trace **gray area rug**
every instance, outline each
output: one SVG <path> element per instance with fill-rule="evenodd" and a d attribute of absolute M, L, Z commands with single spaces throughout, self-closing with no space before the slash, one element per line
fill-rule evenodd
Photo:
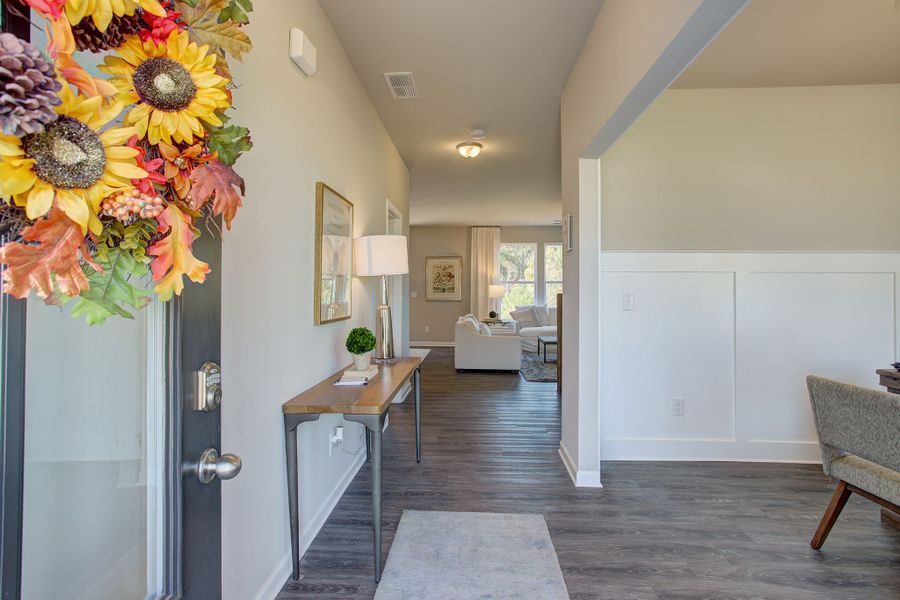
<path fill-rule="evenodd" d="M 543 363 L 543 350 L 540 354 L 529 352 L 523 352 L 522 357 L 522 366 L 520 372 L 523 377 L 528 381 L 537 382 L 557 382 L 557 365 L 555 361 L 557 357 L 555 352 L 548 352 L 547 357 L 549 362 Z"/>
<path fill-rule="evenodd" d="M 374 600 L 523 600 L 569 600 L 568 594 L 544 518 L 540 515 L 457 512 L 403 511 Z"/>

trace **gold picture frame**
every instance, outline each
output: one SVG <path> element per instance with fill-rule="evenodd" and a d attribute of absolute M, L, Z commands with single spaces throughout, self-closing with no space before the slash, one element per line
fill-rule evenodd
<path fill-rule="evenodd" d="M 462 290 L 463 272 L 462 255 L 450 255 L 446 256 L 425 256 L 425 301 L 462 301 Z"/>
<path fill-rule="evenodd" d="M 315 326 L 350 319 L 352 314 L 353 236 L 353 203 L 324 183 L 317 181 L 316 188 L 315 278 L 314 315 Z"/>

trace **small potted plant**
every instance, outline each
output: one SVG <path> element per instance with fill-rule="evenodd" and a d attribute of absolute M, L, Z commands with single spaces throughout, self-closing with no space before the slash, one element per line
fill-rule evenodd
<path fill-rule="evenodd" d="M 355 370 L 365 370 L 369 368 L 370 360 L 369 354 L 375 349 L 376 343 L 376 338 L 372 331 L 365 327 L 358 327 L 351 330 L 348 336 L 345 344 L 346 348 L 353 356 L 353 365 Z"/>

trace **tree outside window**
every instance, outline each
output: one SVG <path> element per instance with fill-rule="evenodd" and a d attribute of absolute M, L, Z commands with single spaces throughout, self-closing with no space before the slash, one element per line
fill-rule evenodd
<path fill-rule="evenodd" d="M 561 243 L 546 243 L 544 246 L 544 271 L 545 293 L 545 302 L 548 307 L 556 307 L 557 303 L 557 294 L 563 292 L 563 255 Z"/>
<path fill-rule="evenodd" d="M 501 312 L 501 318 L 510 318 L 510 313 L 516 306 L 535 304 L 535 279 L 537 244 L 531 243 L 509 243 L 500 245 L 500 282 L 506 289 L 506 294 L 502 301 Z"/>

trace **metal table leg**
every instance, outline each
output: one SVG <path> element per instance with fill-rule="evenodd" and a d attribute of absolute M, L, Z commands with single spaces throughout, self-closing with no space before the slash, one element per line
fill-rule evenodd
<path fill-rule="evenodd" d="M 382 434 L 387 411 L 379 415 L 358 415 L 344 414 L 344 420 L 362 423 L 371 432 L 372 446 L 372 500 L 373 514 L 375 577 L 375 583 L 380 582 L 382 566 Z"/>
<path fill-rule="evenodd" d="M 366 462 L 371 462 L 371 432 L 367 427 L 365 430 L 366 458 Z"/>
<path fill-rule="evenodd" d="M 420 391 L 420 369 L 416 368 L 414 372 L 414 390 L 415 412 L 415 432 L 416 454 L 416 462 L 421 463 L 421 421 L 420 400 L 421 396 Z"/>
<path fill-rule="evenodd" d="M 287 480 L 289 507 L 290 531 L 292 558 L 292 578 L 295 582 L 300 579 L 299 532 L 298 478 L 297 429 L 302 423 L 317 420 L 320 416 L 316 414 L 284 414 L 285 444 Z"/>

